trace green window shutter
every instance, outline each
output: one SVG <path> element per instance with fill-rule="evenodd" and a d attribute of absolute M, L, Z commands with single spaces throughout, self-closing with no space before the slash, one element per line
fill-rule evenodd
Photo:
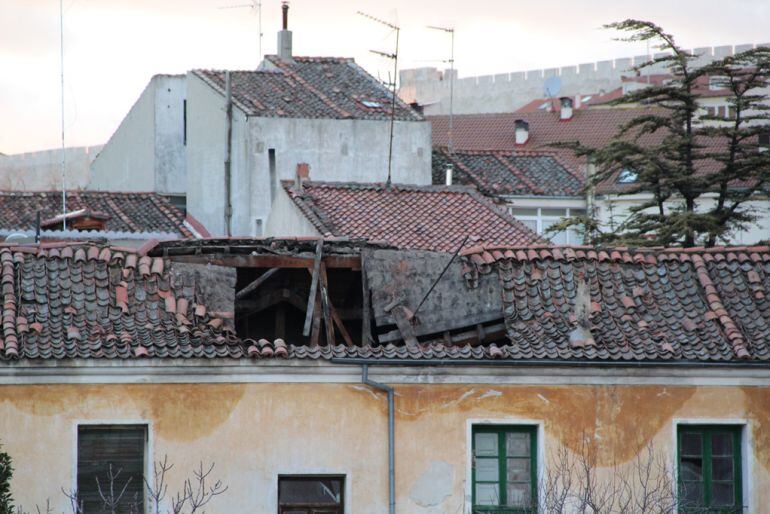
<path fill-rule="evenodd" d="M 99 492 L 99 486 L 104 495 L 109 495 L 110 471 L 111 466 L 114 479 L 114 493 L 117 497 L 125 486 L 125 491 L 120 498 L 117 511 L 121 514 L 135 512 L 137 507 L 139 512 L 144 512 L 144 483 L 146 427 L 133 425 L 112 425 L 108 426 L 78 426 L 77 483 L 78 500 L 83 503 L 84 514 L 100 513 L 104 512 L 104 502 Z"/>
<path fill-rule="evenodd" d="M 472 428 L 472 501 L 474 513 L 497 514 L 521 514 L 536 512 L 537 494 L 537 426 L 515 426 L 479 425 Z"/>
<path fill-rule="evenodd" d="M 742 427 L 726 425 L 679 425 L 677 437 L 677 451 L 680 512 L 703 514 L 737 514 L 743 512 L 742 484 L 741 437 Z"/>

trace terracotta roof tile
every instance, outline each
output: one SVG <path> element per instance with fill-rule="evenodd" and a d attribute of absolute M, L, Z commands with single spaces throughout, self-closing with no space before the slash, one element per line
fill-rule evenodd
<path fill-rule="evenodd" d="M 486 195 L 581 196 L 584 180 L 583 175 L 561 161 L 556 152 L 536 151 L 481 151 L 459 150 L 450 152 L 442 147 L 433 150 L 433 184 L 444 184 L 447 166 L 451 163 L 453 167 L 453 181 L 459 184 L 473 185 Z"/>
<path fill-rule="evenodd" d="M 294 57 L 290 62 L 274 56 L 266 56 L 262 67 L 255 71 L 230 71 L 233 101 L 249 115 L 264 117 L 357 119 L 390 120 L 392 95 L 388 89 L 349 58 L 315 57 Z M 213 70 L 194 70 L 194 74 L 219 91 L 224 93 L 226 72 Z M 397 97 L 395 117 L 401 121 L 423 121 L 422 116 Z"/>
<path fill-rule="evenodd" d="M 467 236 L 472 240 L 492 244 L 530 244 L 540 241 L 537 235 L 473 189 L 465 186 L 419 186 L 393 185 L 388 189 L 382 184 L 305 182 L 301 192 L 296 191 L 292 181 L 284 181 L 283 186 L 299 208 L 323 235 L 345 236 L 385 241 L 399 248 L 454 251 Z"/>
<path fill-rule="evenodd" d="M 185 214 L 157 193 L 138 193 L 83 191 L 69 191 L 67 195 L 67 213 L 82 211 L 106 218 L 105 230 L 112 232 L 173 234 L 186 238 L 193 236 L 185 224 Z M 0 230 L 11 231 L 26 231 L 35 230 L 37 212 L 40 212 L 44 227 L 47 221 L 53 224 L 61 214 L 61 193 L 56 191 L 34 192 L 0 191 Z"/>

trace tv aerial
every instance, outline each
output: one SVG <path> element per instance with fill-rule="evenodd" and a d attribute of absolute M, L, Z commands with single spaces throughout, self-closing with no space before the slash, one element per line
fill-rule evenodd
<path fill-rule="evenodd" d="M 561 91 L 562 83 L 560 76 L 550 76 L 545 80 L 544 85 L 544 95 L 548 98 L 551 103 L 551 108 L 554 110 L 553 101 Z"/>

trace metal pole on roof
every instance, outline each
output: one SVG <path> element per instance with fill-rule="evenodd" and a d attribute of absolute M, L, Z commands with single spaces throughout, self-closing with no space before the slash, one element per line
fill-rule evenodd
<path fill-rule="evenodd" d="M 400 27 L 394 24 L 360 11 L 357 11 L 358 14 L 394 30 L 396 34 L 395 48 L 395 52 L 391 54 L 374 50 L 370 50 L 370 52 L 394 60 L 394 76 L 389 84 L 392 88 L 390 130 L 388 164 L 388 172 L 386 184 L 386 188 L 390 188 L 392 175 L 392 165 L 394 130 L 396 101 L 397 90 L 396 90 L 398 66 L 399 39 L 400 33 Z"/>
<path fill-rule="evenodd" d="M 60 77 L 61 99 L 61 188 L 63 224 L 62 229 L 66 231 L 66 166 L 65 135 L 65 117 L 64 67 L 64 45 L 63 22 L 63 0 L 60 0 Z"/>
<path fill-rule="evenodd" d="M 451 38 L 450 62 L 450 87 L 449 110 L 448 150 L 450 154 L 453 152 L 453 108 L 454 62 L 454 54 L 455 32 L 454 27 L 430 26 L 426 27 L 430 29 L 442 31 L 450 34 Z"/>

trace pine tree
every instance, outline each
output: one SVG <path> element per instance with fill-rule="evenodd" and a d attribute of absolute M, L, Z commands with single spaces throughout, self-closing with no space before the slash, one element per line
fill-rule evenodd
<path fill-rule="evenodd" d="M 0 446 L 0 514 L 14 514 L 15 510 L 11 493 L 10 485 L 13 474 L 12 460 L 9 454 L 1 450 Z"/>
<path fill-rule="evenodd" d="M 663 54 L 635 68 L 638 74 L 649 68 L 662 66 L 669 69 L 672 78 L 662 83 L 654 83 L 623 95 L 615 104 L 639 104 L 651 107 L 621 127 L 613 140 L 604 147 L 592 149 L 577 142 L 560 142 L 557 146 L 569 148 L 591 162 L 586 188 L 588 197 L 599 184 L 617 180 L 621 170 L 632 170 L 637 179 L 619 194 L 643 194 L 648 199 L 630 208 L 629 216 L 618 229 L 609 233 L 600 227 L 591 205 L 584 219 L 571 219 L 551 228 L 561 230 L 568 226 L 582 227 L 587 240 L 595 244 L 608 242 L 638 245 L 712 245 L 758 218 L 746 204 L 770 184 L 770 152 L 760 152 L 758 136 L 767 131 L 767 97 L 759 88 L 765 87 L 770 67 L 770 48 L 753 49 L 703 66 L 695 66 L 697 56 L 679 47 L 672 36 L 651 22 L 630 19 L 605 26 L 631 34 L 621 41 L 652 41 Z M 729 120 L 705 114 L 701 103 L 706 77 L 719 77 L 729 98 L 731 116 Z"/>

